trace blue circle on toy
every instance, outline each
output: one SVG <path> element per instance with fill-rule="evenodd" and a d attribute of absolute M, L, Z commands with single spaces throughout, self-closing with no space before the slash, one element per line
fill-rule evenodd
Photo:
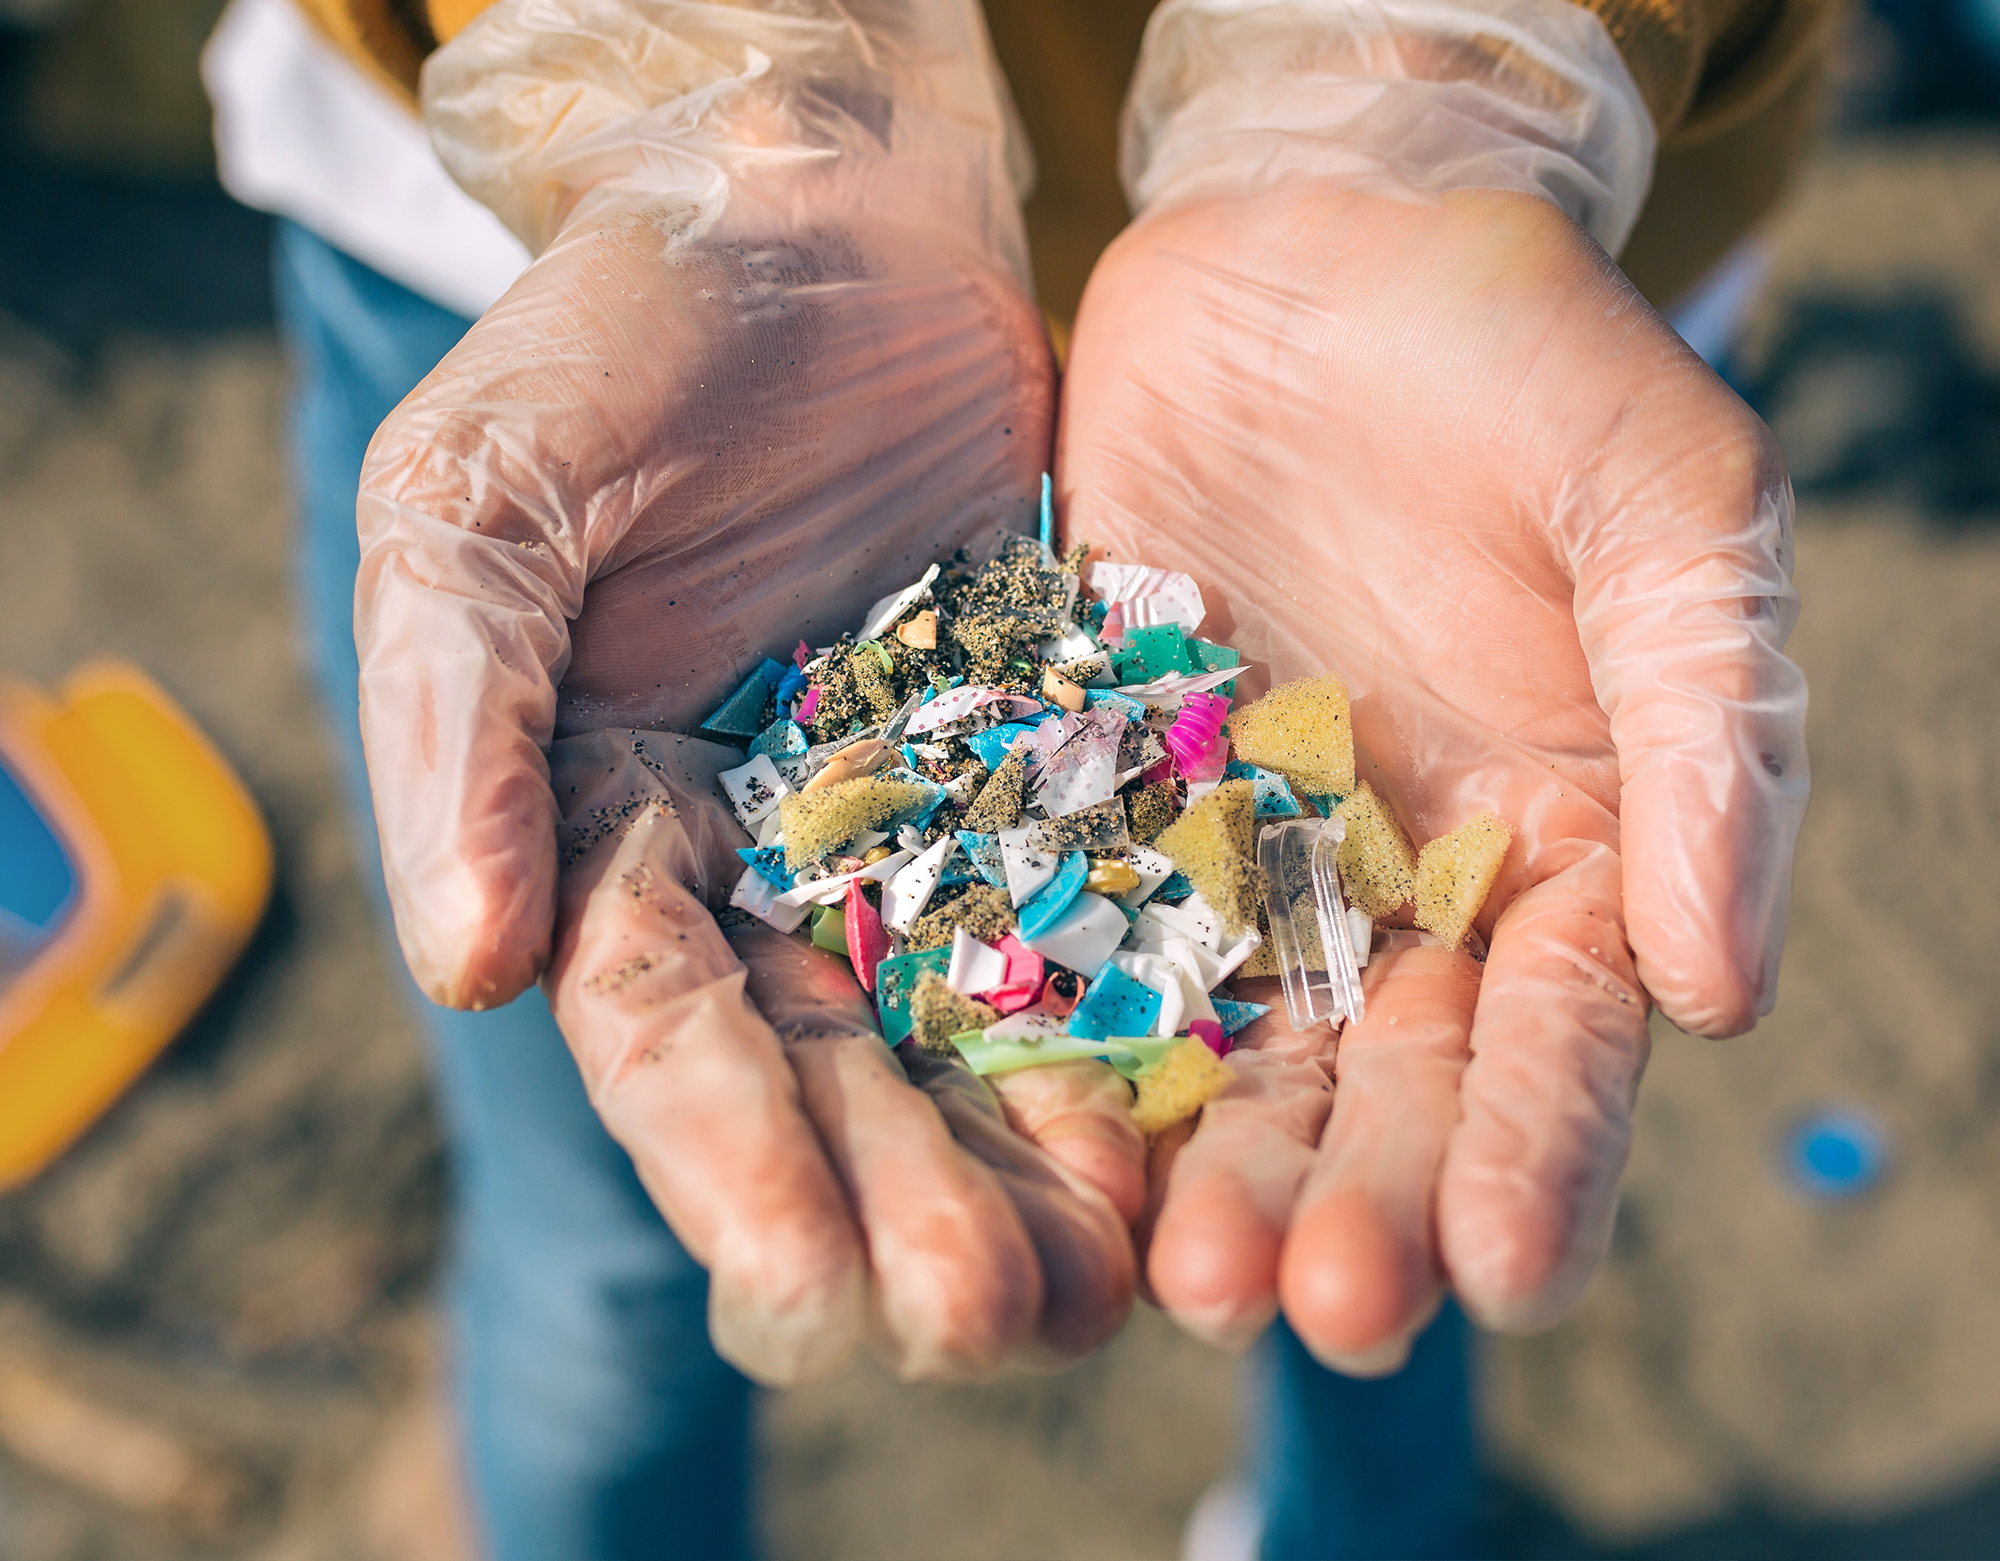
<path fill-rule="evenodd" d="M 1786 1147 L 1786 1167 L 1793 1184 L 1811 1197 L 1833 1201 L 1853 1199 L 1875 1188 L 1887 1167 L 1886 1133 L 1872 1117 L 1848 1108 L 1819 1111 L 1803 1119 L 1792 1131 Z"/>

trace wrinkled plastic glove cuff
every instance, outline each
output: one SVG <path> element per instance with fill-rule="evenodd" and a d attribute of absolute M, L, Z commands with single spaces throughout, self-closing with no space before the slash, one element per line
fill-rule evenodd
<path fill-rule="evenodd" d="M 975 0 L 908 0 L 872 13 L 866 26 L 836 0 L 800 0 L 783 8 L 696 0 L 498 0 L 427 61 L 422 78 L 423 116 L 441 160 L 456 180 L 539 255 L 582 204 L 604 196 L 652 211 L 670 203 L 676 235 L 694 239 L 712 228 L 746 184 L 778 180 L 785 204 L 816 165 L 839 204 L 856 210 L 885 197 L 911 212 L 934 206 L 965 221 L 1025 276 L 1018 207 L 1035 182 L 1032 156 Z M 851 171 L 856 162 L 871 165 L 872 177 Z"/>
<path fill-rule="evenodd" d="M 1615 257 L 1629 236 L 1651 184 L 1657 135 L 1643 97 L 1599 17 L 1566 0 L 1483 0 L 1473 4 L 1403 0 L 1166 0 L 1150 20 L 1122 125 L 1121 176 L 1135 210 L 1154 209 L 1297 177 L 1328 179 L 1372 193 L 1421 202 L 1457 189 L 1514 189 L 1550 200 Z"/>

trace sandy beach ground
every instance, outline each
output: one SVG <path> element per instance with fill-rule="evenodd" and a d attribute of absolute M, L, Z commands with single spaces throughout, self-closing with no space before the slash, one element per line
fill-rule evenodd
<path fill-rule="evenodd" d="M 1772 273 L 1737 373 L 1784 438 L 1800 477 L 1798 659 L 1811 677 L 1813 785 L 1779 1011 L 1750 1038 L 1718 1045 L 1659 1028 L 1612 1258 L 1574 1318 L 1537 1339 L 1486 1341 L 1481 1362 L 1499 1536 L 1512 1555 L 1811 1557 L 1992 1554 L 2000 1522 L 2000 866 L 2000 133 L 1972 128 L 1830 143 L 1771 234 Z M 115 651 L 150 667 L 216 737 L 266 809 L 278 845 L 278 896 L 246 962 L 169 1057 L 51 1174 L 0 1204 L 0 1552 L 17 1561 L 221 1557 L 282 1561 L 452 1561 L 450 1466 L 435 1407 L 432 1302 L 444 1172 L 414 1024 L 360 886 L 289 621 L 281 359 L 261 319 L 254 229 L 241 233 L 236 306 L 163 333 L 138 309 L 128 325 L 19 256 L 0 262 L 0 671 L 51 682 L 89 655 Z M 1170 1556 L 1192 1500 L 1235 1457 L 1235 1365 L 1142 1313 L 1109 1350 L 1068 1375 L 970 1388 L 899 1388 L 872 1368 L 764 1403 L 766 1530 L 777 1558 Z M 1862 1109 L 1887 1132 L 1890 1172 L 1870 1197 L 1826 1206 L 1792 1189 L 1779 1152 L 1798 1117 L 1827 1104 Z M 190 219 L 169 202 L 120 235 L 133 274 Z M 88 222 L 122 198 L 110 188 L 76 196 Z"/>

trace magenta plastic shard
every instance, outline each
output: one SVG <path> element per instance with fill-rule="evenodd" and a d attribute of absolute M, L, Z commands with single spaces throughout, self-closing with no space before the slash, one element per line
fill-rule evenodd
<path fill-rule="evenodd" d="M 849 883 L 845 907 L 845 930 L 848 955 L 863 990 L 874 992 L 877 968 L 890 952 L 890 941 L 880 915 L 865 894 L 861 880 L 857 878 Z"/>

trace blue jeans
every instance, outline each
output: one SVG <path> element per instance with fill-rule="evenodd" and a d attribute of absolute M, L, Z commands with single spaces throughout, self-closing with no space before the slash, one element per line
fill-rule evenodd
<path fill-rule="evenodd" d="M 534 991 L 495 1013 L 458 1013 L 426 1004 L 410 989 L 428 1030 L 453 1159 L 455 1240 L 448 1304 L 458 1413 L 478 1519 L 491 1553 L 502 1561 L 646 1561 L 661 1556 L 732 1557 L 748 1549 L 749 1385 L 712 1352 L 705 1328 L 706 1280 L 662 1223 L 621 1151 L 599 1126 L 544 1001 Z M 1252 1366 L 1251 1447 L 1266 1518 L 1266 1555 L 1288 1561 L 1472 1555 L 1474 1472 L 1464 1320 L 1449 1308 L 1419 1344 L 1409 1368 L 1385 1382 L 1355 1383 L 1320 1369 L 1281 1323 L 1261 1343 Z M 382 892 L 360 740 L 352 603 L 359 554 L 353 512 L 364 450 L 377 425 L 470 326 L 291 224 L 280 224 L 276 263 L 280 320 L 294 366 L 292 444 L 299 517 L 298 587 L 313 666 L 332 721 L 368 873 Z"/>

